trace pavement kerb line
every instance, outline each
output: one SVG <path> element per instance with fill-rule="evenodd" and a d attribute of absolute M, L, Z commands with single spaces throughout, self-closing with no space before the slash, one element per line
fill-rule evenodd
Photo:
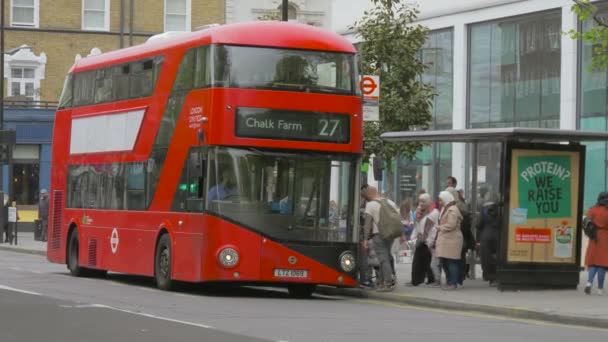
<path fill-rule="evenodd" d="M 1 245 L 0 246 L 0 250 L 13 252 L 18 253 L 29 254 L 45 256 L 47 254 L 46 251 L 36 250 L 17 248 L 13 248 Z"/>
<path fill-rule="evenodd" d="M 409 295 L 401 295 L 382 293 L 378 293 L 370 291 L 357 289 L 344 289 L 319 286 L 316 292 L 326 295 L 335 295 L 368 299 L 373 299 L 388 303 L 399 303 L 421 308 L 426 309 L 441 309 L 446 311 L 461 312 L 471 312 L 523 320 L 530 320 L 567 325 L 579 326 L 600 329 L 608 329 L 608 319 L 593 318 L 542 312 L 516 307 L 504 307 L 480 304 L 465 303 L 443 300 L 417 297 Z"/>

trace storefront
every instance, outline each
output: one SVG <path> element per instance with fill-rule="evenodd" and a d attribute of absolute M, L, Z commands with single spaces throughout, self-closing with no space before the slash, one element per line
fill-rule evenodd
<path fill-rule="evenodd" d="M 3 165 L 3 190 L 7 191 L 10 179 L 14 198 L 20 206 L 37 205 L 40 189 L 48 189 L 50 184 L 52 131 L 55 113 L 55 109 L 25 108 L 13 108 L 7 107 L 5 111 L 4 120 L 4 129 L 16 130 L 16 145 L 13 151 L 13 164 L 11 169 L 8 165 Z"/>

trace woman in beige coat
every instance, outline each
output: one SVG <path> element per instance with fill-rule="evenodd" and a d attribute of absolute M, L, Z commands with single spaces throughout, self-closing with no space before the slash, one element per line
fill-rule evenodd
<path fill-rule="evenodd" d="M 461 254 L 463 243 L 463 236 L 460 227 L 462 220 L 462 216 L 459 210 L 455 204 L 455 199 L 448 191 L 444 191 L 439 194 L 439 203 L 442 209 L 440 215 L 439 223 L 436 228 L 437 230 L 436 253 L 439 258 L 447 278 L 447 286 L 443 289 L 451 290 L 456 288 L 459 280 L 459 262 L 461 258 Z"/>

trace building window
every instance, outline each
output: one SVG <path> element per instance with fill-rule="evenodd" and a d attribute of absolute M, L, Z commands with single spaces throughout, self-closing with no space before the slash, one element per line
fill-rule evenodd
<path fill-rule="evenodd" d="M 39 0 L 11 0 L 11 26 L 38 27 L 39 15 Z"/>
<path fill-rule="evenodd" d="M 432 120 L 431 127 L 437 129 L 448 129 L 452 128 L 453 88 L 453 29 L 433 31 L 429 35 L 421 51 L 421 59 L 429 68 L 423 74 L 422 79 L 425 83 L 429 83 L 434 86 L 437 96 L 433 98 Z"/>
<path fill-rule="evenodd" d="M 109 0 L 82 0 L 82 30 L 90 30 L 109 31 L 109 24 L 110 2 Z"/>
<path fill-rule="evenodd" d="M 584 41 L 579 41 L 580 67 L 579 71 L 580 83 L 580 95 L 579 107 L 580 119 L 579 126 L 581 130 L 602 131 L 608 131 L 608 70 L 591 69 L 592 59 L 597 52 L 593 51 L 596 46 Z M 585 143 L 587 150 L 586 155 L 584 203 L 584 207 L 588 208 L 595 204 L 599 189 L 605 189 L 608 184 L 608 171 L 604 165 L 607 159 L 607 144 L 602 142 Z M 598 15 L 604 18 L 608 18 L 608 4 L 598 4 Z M 584 32 L 597 25 L 592 18 L 581 25 Z"/>
<path fill-rule="evenodd" d="M 5 101 L 38 101 L 40 98 L 40 81 L 45 78 L 46 55 L 42 52 L 38 57 L 32 52 L 32 48 L 26 45 L 20 47 L 12 50 L 5 54 L 5 72 L 4 76 L 7 81 L 7 89 L 6 94 L 8 97 Z"/>
<path fill-rule="evenodd" d="M 560 102 L 561 45 L 561 11 L 534 14 L 495 22 L 475 24 L 470 27 L 469 103 L 468 110 L 470 127 L 546 127 L 555 128 L 559 127 Z"/>
<path fill-rule="evenodd" d="M 191 0 L 165 0 L 165 31 L 191 31 Z"/>
<path fill-rule="evenodd" d="M 10 83 L 9 94 L 10 97 L 18 97 L 22 98 L 26 101 L 34 101 L 36 92 L 35 89 L 35 68 L 17 67 L 12 67 L 10 72 L 9 85 Z"/>
<path fill-rule="evenodd" d="M 453 29 L 430 31 L 426 42 L 420 52 L 420 59 L 429 67 L 422 76 L 423 81 L 434 86 L 437 95 L 433 100 L 431 129 L 452 129 L 453 95 Z M 434 195 L 445 188 L 445 179 L 451 175 L 452 157 L 451 143 L 433 143 L 417 153 L 415 158 L 411 160 L 404 159 L 400 161 L 397 171 L 397 183 L 398 189 L 396 199 L 401 202 L 408 198 L 416 202 L 416 190 L 422 188 Z"/>

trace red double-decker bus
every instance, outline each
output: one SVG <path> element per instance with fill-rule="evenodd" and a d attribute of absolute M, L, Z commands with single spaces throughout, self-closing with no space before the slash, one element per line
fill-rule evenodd
<path fill-rule="evenodd" d="M 316 284 L 355 286 L 358 210 L 358 167 L 362 145 L 362 105 L 358 89 L 354 46 L 340 36 L 310 26 L 279 22 L 257 22 L 221 26 L 165 38 L 161 37 L 137 46 L 82 59 L 76 62 L 67 76 L 55 121 L 52 152 L 51 197 L 47 256 L 51 262 L 66 263 L 72 275 L 102 275 L 109 271 L 151 276 L 161 289 L 170 289 L 175 282 L 232 282 L 286 286 L 294 296 L 311 295 Z"/>

